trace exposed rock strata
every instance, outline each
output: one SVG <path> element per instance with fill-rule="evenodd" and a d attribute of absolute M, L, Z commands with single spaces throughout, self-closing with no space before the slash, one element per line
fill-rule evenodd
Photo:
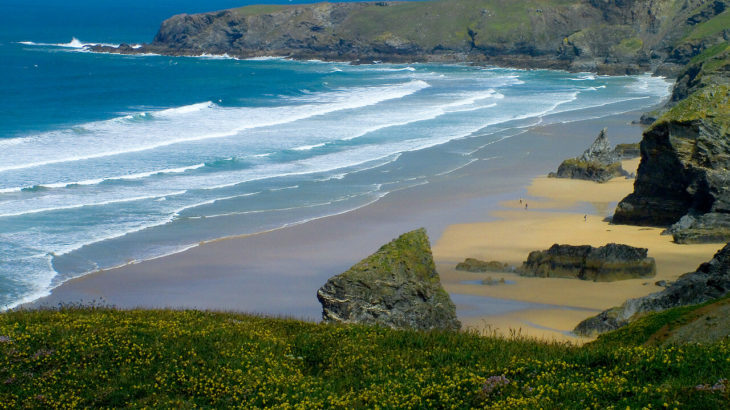
<path fill-rule="evenodd" d="M 574 330 L 576 334 L 588 336 L 617 329 L 627 324 L 640 314 L 648 312 L 665 310 L 671 308 L 696 304 L 719 298 L 730 292 L 730 243 L 715 254 L 712 260 L 700 265 L 696 271 L 682 275 L 678 280 L 672 283 L 664 290 L 644 297 L 627 300 L 622 306 L 609 309 L 596 316 L 583 321 Z"/>
<path fill-rule="evenodd" d="M 550 177 L 589 180 L 601 183 L 606 182 L 615 177 L 630 175 L 623 169 L 620 162 L 621 157 L 612 149 L 606 135 L 606 129 L 603 128 L 593 143 L 580 157 L 568 159 L 562 162 L 557 171 L 548 175 Z"/>
<path fill-rule="evenodd" d="M 675 224 L 670 230 L 677 242 L 684 243 L 730 241 L 730 171 L 730 89 L 723 85 L 714 85 L 703 88 L 673 107 L 645 132 L 641 144 L 642 157 L 633 192 L 619 203 L 613 218 L 614 223 L 661 226 Z"/>
<path fill-rule="evenodd" d="M 460 329 L 460 324 L 455 315 L 455 306 L 441 285 L 439 276 L 436 271 L 427 235 L 424 228 L 404 234 L 380 248 L 377 252 L 359 262 L 347 271 L 331 278 L 318 290 L 317 297 L 323 308 L 323 322 L 375 324 L 394 328 L 433 329 Z"/>
<path fill-rule="evenodd" d="M 557 278 L 572 278 L 605 282 L 627 279 L 650 277 L 654 276 L 656 271 L 654 258 L 647 257 L 647 248 L 637 248 L 626 245 L 611 243 L 598 248 L 587 245 L 577 246 L 556 244 L 546 251 L 532 251 L 520 269 L 521 274 L 525 276 L 531 276 Z"/>

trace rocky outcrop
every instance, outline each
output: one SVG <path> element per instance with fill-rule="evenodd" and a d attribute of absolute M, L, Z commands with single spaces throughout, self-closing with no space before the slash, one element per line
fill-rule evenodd
<path fill-rule="evenodd" d="M 455 268 L 457 270 L 472 272 L 501 272 L 510 271 L 510 267 L 508 264 L 497 261 L 490 261 L 488 262 L 473 258 L 467 258 L 462 262 L 458 263 Z"/>
<path fill-rule="evenodd" d="M 607 282 L 619 280 L 650 277 L 654 276 L 656 271 L 654 258 L 647 257 L 647 248 L 637 248 L 626 245 L 612 243 L 597 248 L 587 245 L 577 246 L 556 244 L 546 251 L 532 251 L 521 267 L 520 272 L 523 276 L 531 276 L 557 278 L 571 278 L 601 282 Z"/>
<path fill-rule="evenodd" d="M 726 242 L 730 240 L 730 214 L 711 212 L 706 214 L 696 215 L 687 214 L 664 232 L 672 235 L 675 242 L 683 244 L 713 243 L 718 242 Z"/>
<path fill-rule="evenodd" d="M 239 57 L 274 56 L 367 62 L 379 61 L 469 61 L 517 67 L 559 68 L 575 71 L 592 71 L 607 74 L 631 74 L 655 70 L 662 66 L 665 73 L 683 63 L 680 57 L 669 63 L 664 62 L 674 51 L 673 46 L 689 26 L 701 24 L 717 15 L 719 7 L 710 7 L 705 0 L 686 0 L 683 7 L 676 7 L 674 0 L 544 1 L 534 8 L 527 4 L 517 7 L 505 0 L 487 0 L 455 3 L 449 0 L 423 2 L 360 2 L 295 5 L 258 5 L 210 13 L 175 16 L 163 22 L 153 42 L 138 49 L 95 46 L 96 51 L 127 53 L 157 53 L 171 55 L 226 54 Z"/>
<path fill-rule="evenodd" d="M 548 174 L 548 177 L 578 179 L 589 180 L 601 183 L 616 177 L 629 175 L 622 167 L 620 161 L 621 158 L 611 147 L 606 136 L 606 130 L 605 128 L 600 131 L 598 136 L 591 146 L 579 157 L 568 159 L 562 162 L 558 168 L 557 172 Z"/>
<path fill-rule="evenodd" d="M 730 240 L 730 185 L 730 88 L 726 85 L 713 85 L 705 87 L 679 103 L 666 113 L 645 132 L 641 144 L 641 159 L 633 192 L 619 203 L 613 217 L 613 223 L 660 226 L 674 224 L 670 231 L 678 243 Z"/>
<path fill-rule="evenodd" d="M 441 285 L 439 276 L 436 271 L 427 235 L 424 228 L 404 234 L 385 245 L 372 255 L 362 260 L 345 272 L 329 279 L 317 292 L 317 297 L 323 308 L 323 321 L 338 323 L 356 323 L 380 325 L 395 328 L 408 328 L 425 330 L 434 329 L 460 329 L 460 324 L 455 315 L 455 306 Z"/>
<path fill-rule="evenodd" d="M 706 263 L 701 264 L 695 272 L 685 274 L 662 291 L 639 298 L 627 300 L 622 306 L 609 309 L 594 317 L 585 320 L 576 327 L 574 332 L 580 335 L 589 336 L 617 329 L 625 325 L 643 313 L 664 310 L 675 307 L 697 304 L 722 297 L 730 292 L 730 243 L 715 254 L 713 259 Z"/>

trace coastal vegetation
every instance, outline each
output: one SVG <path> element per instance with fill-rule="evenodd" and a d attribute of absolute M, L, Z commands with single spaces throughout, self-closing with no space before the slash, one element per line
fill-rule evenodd
<path fill-rule="evenodd" d="M 730 345 L 726 330 L 728 298 L 643 315 L 583 346 L 528 339 L 515 330 L 510 337 L 444 330 L 401 330 L 357 324 L 320 324 L 231 313 L 185 310 L 119 310 L 107 307 L 63 307 L 51 310 L 19 311 L 0 313 L 0 408 L 117 407 L 229 407 L 322 408 L 327 407 L 444 408 L 680 408 L 723 408 L 730 400 Z M 361 56 L 410 60 L 454 60 L 495 62 L 519 66 L 552 67 L 613 73 L 632 73 L 647 69 L 681 72 L 670 107 L 645 134 L 635 192 L 620 205 L 615 222 L 668 226 L 684 216 L 692 217 L 673 231 L 678 242 L 718 241 L 730 238 L 727 191 L 728 79 L 728 45 L 716 40 L 725 36 L 728 15 L 723 2 L 658 1 L 660 18 L 630 21 L 631 10 L 609 7 L 609 2 L 541 1 L 522 2 L 469 0 L 452 7 L 445 1 L 423 4 L 375 3 L 367 5 L 257 6 L 205 15 L 175 17 L 164 23 L 154 43 L 129 52 L 161 52 L 166 54 L 227 53 L 240 56 L 275 55 L 345 59 Z M 437 282 L 432 262 L 415 266 L 418 276 Z M 368 260 L 353 268 L 356 279 L 368 273 Z M 390 252 L 410 255 L 414 248 L 396 243 Z M 681 27 L 676 34 L 669 33 L 677 21 L 696 21 Z M 714 334 L 708 341 L 697 337 Z M 279 32 L 261 30 L 275 26 Z"/>
<path fill-rule="evenodd" d="M 0 408 L 144 407 L 293 408 L 350 407 L 383 408 L 682 408 L 723 408 L 730 398 L 730 344 L 725 340 L 706 344 L 662 345 L 650 337 L 667 323 L 676 323 L 691 309 L 681 308 L 653 315 L 584 346 L 526 339 L 516 330 L 510 338 L 469 332 L 396 330 L 376 326 L 319 324 L 230 313 L 164 310 L 119 310 L 103 307 L 66 307 L 54 310 L 17 311 L 0 314 Z"/>

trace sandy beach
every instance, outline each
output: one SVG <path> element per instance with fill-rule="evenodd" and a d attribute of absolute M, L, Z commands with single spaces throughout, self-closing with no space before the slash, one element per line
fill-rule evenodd
<path fill-rule="evenodd" d="M 101 271 L 65 282 L 31 306 L 55 306 L 61 303 L 102 303 L 122 308 L 141 307 L 191 308 L 238 311 L 318 320 L 322 311 L 315 297 L 316 290 L 330 277 L 342 272 L 401 233 L 425 226 L 432 241 L 435 260 L 444 286 L 457 304 L 457 314 L 466 327 L 507 333 L 515 331 L 534 336 L 576 341 L 568 332 L 581 320 L 631 297 L 641 296 L 661 289 L 653 284 L 659 279 L 672 279 L 709 259 L 721 245 L 675 245 L 669 236 L 660 236 L 661 229 L 610 225 L 602 219 L 613 212 L 616 202 L 631 191 L 633 180 L 619 178 L 604 184 L 539 177 L 556 168 L 562 159 L 580 154 L 591 143 L 600 129 L 608 126 L 611 144 L 639 141 L 642 128 L 631 124 L 641 113 L 629 112 L 589 120 L 533 127 L 521 134 L 499 142 L 500 152 L 512 155 L 495 156 L 488 146 L 478 151 L 479 159 L 466 167 L 431 180 L 427 184 L 392 193 L 374 203 L 354 211 L 264 233 L 210 242 L 177 254 Z M 478 283 L 485 275 L 454 271 L 455 264 L 468 256 L 520 265 L 530 251 L 547 248 L 554 243 L 602 245 L 611 241 L 649 248 L 649 255 L 657 259 L 658 276 L 649 280 L 632 280 L 610 283 L 595 283 L 576 280 L 523 278 L 512 274 L 491 275 L 514 283 L 489 287 Z M 526 212 L 518 202 L 521 197 L 530 204 Z M 638 161 L 625 165 L 634 170 Z"/>
<path fill-rule="evenodd" d="M 654 283 L 661 280 L 672 281 L 684 273 L 693 271 L 721 248 L 722 244 L 680 245 L 673 243 L 670 235 L 660 235 L 664 229 L 611 224 L 605 220 L 613 211 L 616 202 L 632 191 L 634 179 L 616 178 L 603 184 L 586 181 L 538 177 L 533 180 L 527 191 L 527 197 L 523 199 L 530 206 L 526 211 L 518 201 L 502 202 L 503 210 L 492 213 L 499 221 L 449 226 L 433 248 L 443 283 L 449 293 L 504 299 L 542 305 L 534 307 L 530 306 L 500 315 L 492 315 L 489 311 L 472 302 L 461 318 L 464 324 L 479 331 L 495 329 L 502 333 L 518 330 L 523 334 L 551 339 L 583 341 L 568 333 L 582 320 L 610 307 L 619 305 L 628 298 L 639 297 L 663 289 Z M 498 261 L 519 267 L 530 251 L 546 249 L 556 243 L 560 244 L 601 246 L 610 243 L 619 243 L 648 248 L 648 255 L 656 260 L 658 274 L 654 278 L 625 280 L 607 283 L 557 278 L 529 278 L 510 273 L 472 273 L 455 270 L 455 265 L 466 257 Z M 488 276 L 495 280 L 503 278 L 509 283 L 489 286 L 477 283 Z M 624 161 L 623 167 L 633 173 L 639 165 L 637 160 Z M 584 212 L 575 212 L 576 209 L 588 209 Z"/>

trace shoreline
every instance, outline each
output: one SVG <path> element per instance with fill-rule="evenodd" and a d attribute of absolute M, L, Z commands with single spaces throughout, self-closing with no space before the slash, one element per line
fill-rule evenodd
<path fill-rule="evenodd" d="M 474 289 L 457 284 L 449 266 L 452 262 L 442 251 L 441 242 L 454 224 L 479 224 L 499 222 L 509 210 L 510 202 L 527 196 L 534 177 L 556 167 L 563 160 L 548 150 L 558 137 L 567 149 L 563 157 L 576 156 L 591 143 L 598 130 L 609 124 L 609 137 L 613 144 L 640 140 L 641 127 L 631 124 L 642 112 L 632 111 L 580 121 L 532 126 L 519 136 L 500 141 L 523 158 L 515 171 L 514 164 L 492 159 L 487 155 L 461 169 L 422 185 L 391 193 L 373 203 L 354 210 L 262 233 L 210 240 L 179 253 L 96 272 L 66 281 L 52 290 L 50 295 L 20 306 L 26 308 L 56 306 L 60 303 L 88 303 L 94 301 L 123 308 L 145 307 L 154 308 L 190 308 L 235 311 L 318 320 L 321 309 L 314 296 L 317 288 L 330 277 L 342 272 L 401 233 L 423 226 L 427 228 L 433 246 L 437 267 L 445 287 L 452 294 L 472 294 Z M 521 324 L 513 311 L 496 318 L 481 314 L 474 317 L 460 307 L 457 312 L 467 328 L 487 317 L 498 327 Z M 590 205 L 573 203 L 572 208 L 584 213 Z M 543 205 L 535 199 L 530 205 L 537 213 Z M 546 320 L 535 320 L 536 326 L 545 326 Z M 592 306 L 583 319 L 596 313 Z M 557 307 L 569 305 L 565 303 L 546 303 Z M 541 303 L 538 299 L 528 297 L 528 302 Z M 507 168 L 511 173 L 500 175 Z M 472 255 L 464 254 L 459 261 Z M 576 310 L 568 310 L 574 317 Z"/>

